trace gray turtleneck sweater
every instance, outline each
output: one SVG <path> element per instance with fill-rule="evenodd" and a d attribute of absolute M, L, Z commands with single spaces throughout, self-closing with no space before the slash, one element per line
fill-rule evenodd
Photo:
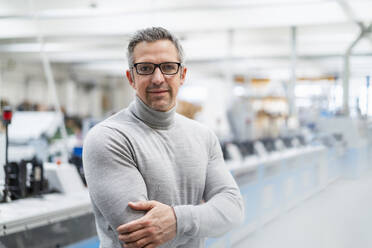
<path fill-rule="evenodd" d="M 237 185 L 225 165 L 217 137 L 206 127 L 194 121 L 175 113 L 175 107 L 167 112 L 159 112 L 150 108 L 137 97 L 127 108 L 98 124 L 89 131 L 84 143 L 83 163 L 96 221 L 98 234 L 102 247 L 106 248 L 121 247 L 116 228 L 120 225 L 139 218 L 146 213 L 139 211 L 134 211 L 128 207 L 128 201 L 155 200 L 173 207 L 176 215 L 177 223 L 177 236 L 160 247 L 186 247 L 191 248 L 204 247 L 205 238 L 218 236 L 224 234 L 242 221 L 243 217 L 243 201 Z"/>

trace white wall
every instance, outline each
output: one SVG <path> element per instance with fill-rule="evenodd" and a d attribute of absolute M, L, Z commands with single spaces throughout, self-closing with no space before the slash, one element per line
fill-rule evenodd
<path fill-rule="evenodd" d="M 84 89 L 83 85 L 79 84 L 81 85 L 77 85 L 77 98 L 76 105 L 73 107 L 75 108 L 78 115 L 81 116 L 89 116 L 90 114 L 90 101 L 88 100 L 89 98 L 89 92 Z"/>
<path fill-rule="evenodd" d="M 113 105 L 115 110 L 121 109 L 128 106 L 132 100 L 133 100 L 135 95 L 135 91 L 133 89 L 130 85 L 127 79 L 123 77 L 122 77 L 118 79 L 117 79 L 115 84 L 114 97 L 114 103 Z"/>
<path fill-rule="evenodd" d="M 11 104 L 14 105 L 19 103 L 24 99 L 25 99 L 26 95 L 24 83 L 24 78 L 23 74 L 9 73 L 4 72 L 2 75 L 2 82 L 0 90 L 0 95 L 1 99 L 6 100 Z"/>

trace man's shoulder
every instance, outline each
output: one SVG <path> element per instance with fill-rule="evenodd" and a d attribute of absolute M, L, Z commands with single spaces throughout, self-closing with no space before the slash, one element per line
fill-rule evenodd
<path fill-rule="evenodd" d="M 135 126 L 135 121 L 130 115 L 128 112 L 128 109 L 122 109 L 122 110 L 114 114 L 100 122 L 90 129 L 87 135 L 91 137 L 100 137 L 102 136 L 114 134 L 118 132 L 123 133 L 130 133 L 133 126 Z"/>

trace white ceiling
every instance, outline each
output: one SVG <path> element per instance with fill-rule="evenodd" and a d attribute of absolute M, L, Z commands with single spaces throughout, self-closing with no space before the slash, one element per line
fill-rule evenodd
<path fill-rule="evenodd" d="M 140 28 L 151 26 L 163 26 L 177 33 L 182 40 L 189 64 L 204 65 L 202 70 L 218 70 L 221 66 L 215 64 L 229 61 L 232 74 L 253 71 L 288 70 L 291 51 L 291 27 L 297 27 L 297 51 L 299 71 L 308 71 L 309 67 L 321 74 L 340 74 L 342 67 L 342 56 L 361 31 L 360 25 L 368 26 L 372 21 L 372 0 L 232 0 L 228 1 L 192 0 L 173 1 L 169 0 L 144 0 L 140 1 L 114 0 L 69 0 L 61 1 L 39 0 L 0 0 L 0 60 L 11 59 L 24 62 L 32 62 L 40 60 L 40 46 L 37 37 L 43 37 L 46 43 L 45 50 L 53 63 L 67 63 L 76 68 L 100 68 L 108 73 L 113 73 L 110 67 L 120 70 L 125 66 L 125 50 L 129 34 Z M 353 50 L 356 55 L 352 62 L 352 72 L 360 74 L 372 74 L 372 34 L 368 35 Z M 206 68 L 205 64 L 213 65 Z"/>

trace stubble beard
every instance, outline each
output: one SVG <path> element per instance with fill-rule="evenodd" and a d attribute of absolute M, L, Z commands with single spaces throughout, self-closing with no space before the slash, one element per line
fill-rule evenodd
<path fill-rule="evenodd" d="M 161 111 L 163 112 L 167 111 L 173 107 L 173 95 L 171 90 L 169 88 L 169 90 L 165 96 L 151 96 L 150 92 L 149 94 L 148 92 L 146 97 L 149 104 L 151 108 L 157 111 Z"/>

